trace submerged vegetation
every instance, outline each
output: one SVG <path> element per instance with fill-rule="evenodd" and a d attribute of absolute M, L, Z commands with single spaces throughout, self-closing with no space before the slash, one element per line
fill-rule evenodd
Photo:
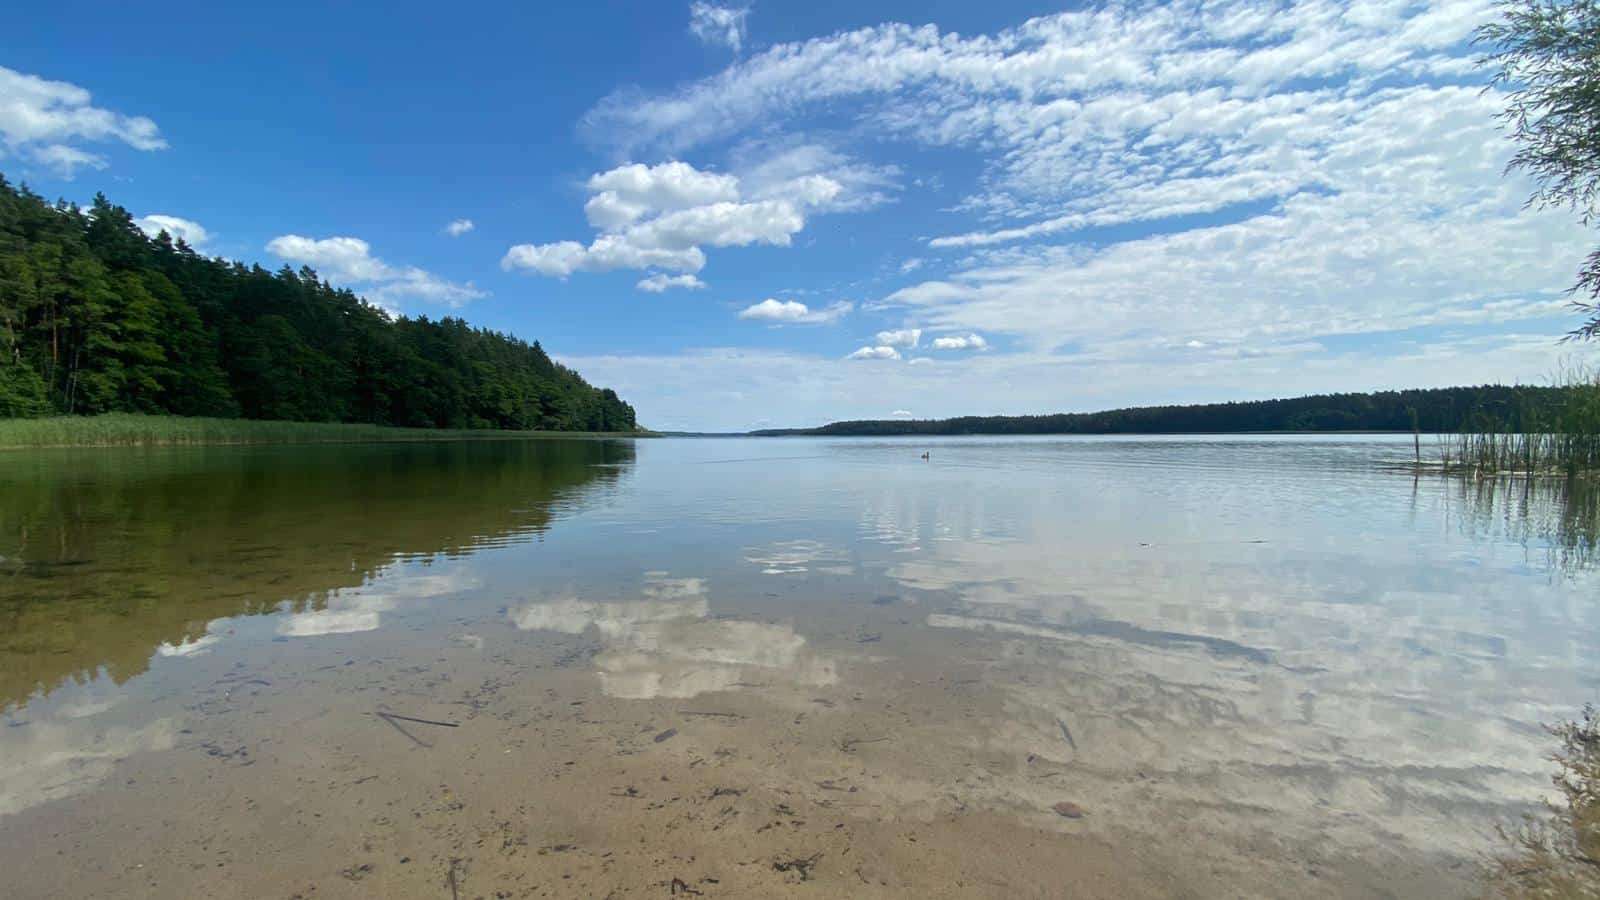
<path fill-rule="evenodd" d="M 468 325 L 463 319 L 392 316 L 346 289 L 335 289 L 309 268 L 277 270 L 205 257 L 165 232 L 149 238 L 126 211 L 98 195 L 90 209 L 45 199 L 0 177 L 0 418 L 121 413 L 320 422 L 348 422 L 432 429 L 491 429 L 618 432 L 636 429 L 634 410 L 611 390 L 591 387 L 576 372 L 551 360 L 539 344 Z"/>
<path fill-rule="evenodd" d="M 540 432 L 503 430 L 404 428 L 354 423 L 299 422 L 145 415 L 125 413 L 108 413 L 96 416 L 59 416 L 31 419 L 0 419 L 0 449 L 84 446 L 263 444 L 375 442 L 516 439 L 537 435 L 581 436 L 585 432 Z"/>
<path fill-rule="evenodd" d="M 1558 770 L 1551 780 L 1561 797 L 1561 803 L 1550 807 L 1545 817 L 1528 819 L 1520 828 L 1505 834 L 1513 849 L 1497 860 L 1490 875 L 1497 893 L 1508 898 L 1549 898 L 1555 900 L 1600 897 L 1600 714 L 1592 705 L 1586 707 L 1580 720 L 1561 723 L 1549 729 L 1560 745 L 1551 758 Z"/>

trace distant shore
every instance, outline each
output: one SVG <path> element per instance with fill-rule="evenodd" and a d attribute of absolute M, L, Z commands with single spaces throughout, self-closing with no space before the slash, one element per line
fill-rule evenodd
<path fill-rule="evenodd" d="M 1593 390 L 1587 384 L 1558 386 L 1492 385 L 1315 395 L 1251 401 L 1119 408 L 1093 412 L 1022 415 L 965 416 L 945 419 L 902 419 L 837 421 L 814 428 L 766 429 L 750 432 L 754 436 L 774 437 L 797 436 L 957 436 L 1341 433 L 1403 433 L 1448 434 L 1484 430 L 1522 432 L 1544 431 L 1576 395 Z"/>
<path fill-rule="evenodd" d="M 0 420 L 0 450 L 124 446 L 223 445 L 508 440 L 535 438 L 613 438 L 654 437 L 652 432 L 517 431 L 486 429 L 437 429 L 392 427 L 367 424 L 277 421 L 110 413 L 96 416 L 71 416 Z"/>

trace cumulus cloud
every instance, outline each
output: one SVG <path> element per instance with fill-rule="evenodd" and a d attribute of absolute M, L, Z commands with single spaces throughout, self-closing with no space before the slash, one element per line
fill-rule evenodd
<path fill-rule="evenodd" d="M 718 44 L 726 46 L 736 53 L 741 52 L 746 36 L 746 22 L 750 9 L 749 5 L 721 5 L 697 0 L 690 5 L 690 32 L 701 41 L 708 44 Z"/>
<path fill-rule="evenodd" d="M 192 247 L 199 247 L 209 240 L 210 234 L 204 227 L 195 221 L 179 217 L 161 214 L 151 214 L 135 219 L 135 224 L 149 236 L 155 237 L 165 230 L 174 241 L 181 239 Z"/>
<path fill-rule="evenodd" d="M 458 237 L 468 233 L 475 229 L 475 224 L 471 219 L 461 218 L 452 221 L 445 227 L 444 232 L 451 237 Z"/>
<path fill-rule="evenodd" d="M 972 334 L 944 336 L 936 338 L 931 343 L 932 348 L 938 350 L 987 350 L 988 344 L 984 338 L 977 334 Z"/>
<path fill-rule="evenodd" d="M 586 185 L 592 194 L 584 209 L 591 225 L 607 230 L 616 230 L 654 212 L 666 212 L 725 202 L 736 202 L 739 198 L 738 179 L 730 175 L 701 171 L 679 160 L 652 166 L 630 164 L 591 176 Z"/>
<path fill-rule="evenodd" d="M 703 289 L 707 284 L 693 274 L 670 276 L 661 273 L 657 273 L 637 282 L 636 288 L 643 291 L 653 293 L 662 293 L 674 288 L 692 289 Z"/>
<path fill-rule="evenodd" d="M 847 355 L 847 359 L 856 360 L 897 360 L 901 358 L 899 351 L 894 347 L 882 345 L 876 346 L 864 346 Z"/>
<path fill-rule="evenodd" d="M 650 166 L 633 163 L 594 175 L 586 182 L 591 195 L 584 208 L 589 223 L 601 232 L 588 245 L 569 240 L 543 244 L 522 244 L 511 247 L 502 260 L 504 270 L 523 269 L 558 278 L 581 272 L 652 268 L 685 273 L 697 273 L 706 263 L 703 247 L 719 248 L 757 245 L 790 246 L 793 236 L 805 227 L 807 213 L 835 209 L 846 188 L 840 183 L 813 173 L 770 182 L 757 180 L 757 194 L 745 196 L 738 176 L 700 170 L 683 162 L 673 161 Z"/>
<path fill-rule="evenodd" d="M 876 335 L 876 341 L 880 345 L 911 349 L 917 347 L 922 334 L 922 329 L 918 328 L 879 331 Z"/>
<path fill-rule="evenodd" d="M 854 304 L 848 301 L 838 301 L 822 309 L 813 310 L 805 304 L 797 301 L 784 301 L 770 298 L 741 310 L 737 317 L 741 319 L 763 321 L 779 324 L 832 324 L 853 310 Z"/>
<path fill-rule="evenodd" d="M 393 266 L 372 255 L 369 243 L 356 237 L 341 236 L 319 239 L 289 234 L 277 237 L 268 242 L 266 249 L 281 259 L 311 267 L 329 281 L 358 288 L 371 301 L 392 310 L 403 301 L 416 300 L 456 307 L 488 295 L 470 282 L 461 283 L 449 281 L 420 268 Z"/>
<path fill-rule="evenodd" d="M 80 143 L 119 143 L 145 152 L 167 147 L 156 124 L 147 117 L 125 115 L 93 105 L 90 92 L 69 82 L 48 80 L 0 66 L 0 144 L 5 150 L 0 156 L 16 156 L 43 166 L 68 179 L 80 168 L 104 168 L 108 163 L 102 155 L 81 148 Z"/>
<path fill-rule="evenodd" d="M 890 413 L 891 418 L 900 419 L 909 419 L 913 418 L 913 414 L 911 411 L 902 409 L 897 409 Z"/>

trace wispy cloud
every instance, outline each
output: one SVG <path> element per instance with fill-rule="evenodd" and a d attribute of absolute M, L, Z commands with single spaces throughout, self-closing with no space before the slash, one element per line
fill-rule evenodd
<path fill-rule="evenodd" d="M 690 5 L 690 32 L 704 43 L 726 46 L 737 54 L 741 51 L 747 35 L 747 20 L 751 7 L 747 5 L 724 5 L 698 0 Z"/>

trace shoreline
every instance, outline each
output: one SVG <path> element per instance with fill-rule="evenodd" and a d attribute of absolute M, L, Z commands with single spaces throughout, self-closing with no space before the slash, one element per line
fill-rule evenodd
<path fill-rule="evenodd" d="M 107 413 L 102 415 L 0 420 L 0 451 L 117 447 L 290 445 L 297 444 L 440 442 L 566 438 L 583 439 L 631 439 L 657 436 L 655 432 L 519 431 L 488 429 L 438 429 L 385 426 L 363 423 L 304 422 Z"/>

